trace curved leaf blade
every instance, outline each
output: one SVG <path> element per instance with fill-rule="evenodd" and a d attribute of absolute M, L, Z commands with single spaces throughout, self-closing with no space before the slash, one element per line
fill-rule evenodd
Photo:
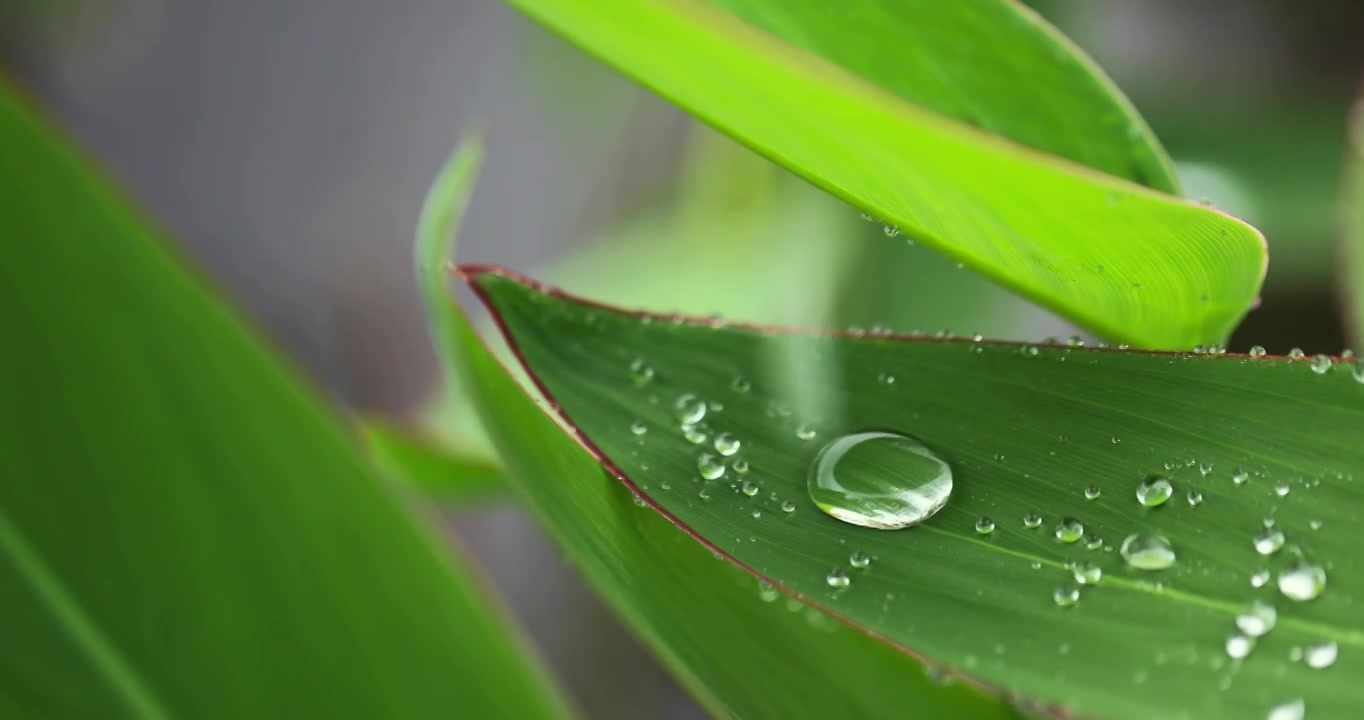
<path fill-rule="evenodd" d="M 627 0 L 508 0 L 512 5 L 708 122 L 827 191 L 898 226 L 901 231 L 999 283 L 1111 339 L 1160 348 L 1184 348 L 1223 341 L 1253 301 L 1266 267 L 1263 240 L 1253 228 L 1215 211 L 1025 149 L 908 104 L 830 64 L 750 28 L 725 13 L 680 0 L 640 3 Z"/>
<path fill-rule="evenodd" d="M 510 342 L 547 396 L 606 465 L 688 530 L 750 569 L 878 636 L 1018 694 L 1083 715 L 1122 718 L 1263 716 L 1272 706 L 1301 697 L 1311 716 L 1349 716 L 1364 708 L 1364 695 L 1348 679 L 1364 668 L 1364 626 L 1354 608 L 1364 595 L 1364 567 L 1352 559 L 1364 513 L 1363 469 L 1364 375 L 1349 364 L 1314 373 L 1306 360 L 1122 352 L 1081 348 L 919 341 L 901 337 L 852 337 L 661 322 L 543 291 L 495 269 L 469 268 L 464 273 L 494 311 Z M 941 453 L 954 468 L 956 490 L 945 509 L 920 526 L 895 533 L 850 526 L 819 512 L 807 498 L 806 479 L 817 451 L 830 438 L 872 429 L 911 434 Z M 684 440 L 672 404 L 685 393 L 723 404 L 723 412 L 706 414 L 710 433 L 730 432 L 752 470 L 740 478 L 732 464 L 716 482 L 699 477 L 700 453 L 718 454 Z M 774 354 L 804 353 L 830 393 L 816 413 L 802 415 L 767 362 Z M 1238 616 L 1257 600 L 1277 607 L 1277 624 L 1242 662 L 1228 657 L 1225 645 Z M 1168 571 L 1128 568 L 1117 550 L 1137 532 L 1163 534 L 1179 558 Z M 1325 568 L 1327 590 L 1307 603 L 1291 600 L 1275 586 L 1301 561 Z M 1075 582 L 1067 563 L 1095 563 L 1103 577 L 1072 607 L 1058 607 L 1053 593 Z M 1149 509 L 1133 498 L 1138 482 L 1157 473 L 1170 478 L 1178 494 L 1163 506 Z M 1052 529 L 1068 516 L 1102 539 L 1102 550 L 1058 541 Z M 1293 659 L 1308 645 L 1337 642 L 1339 661 L 1320 671 Z M 1288 540 L 1279 551 L 1262 556 L 1253 541 L 1269 520 Z M 656 370 L 649 384 L 632 383 L 627 367 L 642 357 Z M 852 577 L 847 589 L 830 588 L 825 575 L 836 568 Z M 876 558 L 865 571 L 849 566 L 854 550 Z M 975 521 L 988 515 L 998 526 L 989 536 L 976 533 Z M 1045 518 L 1042 528 L 1027 528 L 1021 520 L 1031 512 Z M 821 442 L 802 440 L 801 423 L 816 429 Z M 750 381 L 748 393 L 731 390 L 736 375 Z M 744 481 L 760 485 L 753 497 L 737 491 Z M 1251 579 L 1262 570 L 1273 575 L 1258 588 Z M 1093 501 L 1083 491 L 1092 484 L 1103 492 Z"/>
<path fill-rule="evenodd" d="M 358 428 L 368 452 L 371 462 L 379 473 L 443 503 L 462 507 L 487 500 L 506 488 L 502 469 L 493 461 L 464 452 L 457 452 L 414 430 L 403 430 L 383 420 L 362 420 Z"/>
<path fill-rule="evenodd" d="M 1151 130 L 1118 88 L 1084 52 L 1026 6 L 1012 0 L 973 0 L 969 2 L 941 2 L 937 0 L 845 0 L 836 4 L 817 0 L 707 0 L 710 4 L 726 8 L 753 25 L 824 58 L 910 102 L 1028 146 L 1173 195 L 1181 193 L 1173 165 Z"/>
<path fill-rule="evenodd" d="M 368 472 L 346 433 L 322 401 L 193 277 L 8 87 L 0 81 L 0 199 L 0 305 L 12 344 L 0 357 L 5 399 L 0 426 L 0 605 L 8 636 L 0 650 L 0 714 L 6 717 L 85 718 L 231 717 L 416 717 L 465 712 L 477 715 L 552 718 L 567 716 L 567 708 L 483 593 Z"/>

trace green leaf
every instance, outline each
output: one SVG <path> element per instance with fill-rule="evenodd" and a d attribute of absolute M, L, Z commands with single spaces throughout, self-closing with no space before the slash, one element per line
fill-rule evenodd
<path fill-rule="evenodd" d="M 5 407 L 0 422 L 0 609 L 8 630 L 0 654 L 0 716 L 57 718 L 268 717 L 561 717 L 567 712 L 508 624 L 464 574 L 464 562 L 450 557 L 370 474 L 330 409 L 185 268 L 6 86 L 0 86 L 0 198 L 0 303 L 10 344 L 0 358 Z"/>
<path fill-rule="evenodd" d="M 1346 305 L 1344 314 L 1348 322 L 1347 333 L 1353 343 L 1364 342 L 1364 112 L 1359 111 L 1360 105 L 1356 105 L 1356 111 L 1350 115 L 1344 174 L 1340 196 L 1339 220 L 1342 230 L 1340 253 L 1345 265 L 1338 279 Z"/>
<path fill-rule="evenodd" d="M 824 58 L 910 102 L 1028 146 L 1173 194 L 1179 194 L 1179 181 L 1157 138 L 1122 93 L 1083 52 L 1031 10 L 1012 0 L 973 0 L 969 2 L 942 2 L 938 0 L 847 0 L 833 4 L 824 0 L 707 0 L 710 4 L 728 9 L 754 26 Z"/>
<path fill-rule="evenodd" d="M 706 708 L 719 717 L 756 718 L 878 717 L 903 711 L 929 716 L 1008 717 L 1008 708 L 961 685 L 940 686 L 909 657 L 810 608 L 757 585 L 752 577 L 690 540 L 663 516 L 640 505 L 586 450 L 564 434 L 513 380 L 448 296 L 446 265 L 478 159 L 476 147 L 467 146 L 449 162 L 429 196 L 418 236 L 417 263 L 437 350 L 451 374 L 459 376 L 508 469 L 509 476 L 535 515 L 603 597 L 625 618 Z"/>
<path fill-rule="evenodd" d="M 1362 705 L 1352 679 L 1364 668 L 1364 567 L 1353 559 L 1364 507 L 1359 475 L 1364 469 L 1364 366 L 1282 358 L 1122 352 L 1098 349 L 816 334 L 656 321 L 533 288 L 499 271 L 471 267 L 465 271 L 548 399 L 605 465 L 691 534 L 759 574 L 879 637 L 1015 694 L 1086 717 L 1263 717 L 1271 706 L 1303 698 L 1310 716 L 1351 717 Z M 819 512 L 806 488 L 816 455 L 829 441 L 864 431 L 895 432 L 919 439 L 952 467 L 955 489 L 944 509 L 917 527 L 893 532 L 854 526 Z M 1240 663 L 1227 657 L 1237 615 L 1258 600 L 1277 607 L 1277 624 Z M 1129 568 L 1120 551 L 1128 537 L 1144 532 L 1167 537 L 1178 559 L 1168 570 Z M 1325 568 L 1326 590 L 1308 602 L 1289 599 L 1281 589 L 1302 562 Z M 852 465 L 839 470 L 844 484 L 890 482 L 913 463 L 883 457 L 873 473 Z M 688 393 L 710 404 L 693 429 L 710 435 L 700 447 L 686 440 L 674 405 Z M 1169 478 L 1176 495 L 1160 507 L 1146 507 L 1134 497 L 1139 483 L 1157 474 Z M 1339 661 L 1317 670 L 1293 657 L 1322 642 L 1338 642 Z M 1070 517 L 1103 546 L 1060 542 L 1055 529 Z M 1262 556 L 1253 541 L 1269 522 L 1287 538 L 1284 547 Z M 1069 563 L 1093 563 L 1103 574 L 1096 586 L 1076 584 Z M 800 396 L 790 390 L 792 357 L 803 358 L 796 379 L 825 393 Z M 718 433 L 728 433 L 742 445 L 730 459 L 711 446 Z M 633 382 L 628 367 L 641 359 L 655 370 L 650 382 Z M 746 475 L 729 464 L 715 480 L 714 460 L 747 461 Z M 846 573 L 848 588 L 830 588 L 829 573 Z M 849 564 L 855 551 L 874 558 L 866 569 Z M 982 516 L 997 523 L 991 535 L 975 531 Z M 1056 603 L 1073 589 L 1080 599 L 1070 608 Z M 1041 527 L 1024 527 L 1028 514 L 1041 515 Z M 1251 580 L 1262 571 L 1271 576 L 1260 588 Z"/>
<path fill-rule="evenodd" d="M 369 453 L 371 462 L 380 474 L 420 491 L 443 503 L 462 506 L 487 499 L 505 488 L 501 468 L 488 459 L 454 451 L 443 444 L 416 431 L 397 428 L 382 420 L 373 419 L 360 421 L 359 429 Z"/>
<path fill-rule="evenodd" d="M 1179 348 L 1223 340 L 1252 303 L 1266 265 L 1262 240 L 1253 228 L 1214 211 L 1026 149 L 908 103 L 828 63 L 740 23 L 730 15 L 681 0 L 641 3 L 630 0 L 510 0 L 511 4 L 715 126 L 824 189 L 886 221 L 926 245 L 954 257 L 980 273 L 1109 338 L 1154 347 Z"/>

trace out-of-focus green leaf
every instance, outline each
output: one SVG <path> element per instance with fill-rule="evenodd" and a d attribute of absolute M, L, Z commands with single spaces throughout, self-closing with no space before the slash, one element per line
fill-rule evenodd
<path fill-rule="evenodd" d="M 1364 625 L 1356 608 L 1364 595 L 1364 566 L 1354 559 L 1363 511 L 1364 366 L 1316 359 L 1149 353 L 785 332 L 703 323 L 669 322 L 545 292 L 499 271 L 465 270 L 549 402 L 607 468 L 691 534 L 751 570 L 884 640 L 1068 715 L 1120 718 L 1179 717 L 1265 717 L 1271 708 L 1302 701 L 1309 717 L 1353 717 L 1364 709 L 1364 696 L 1352 679 L 1364 668 Z M 919 455 L 887 450 L 819 468 L 820 449 L 868 430 L 916 437 L 951 468 L 952 493 L 944 509 L 913 528 L 893 532 L 854 526 L 820 512 L 807 492 L 807 478 L 832 475 L 851 492 L 908 482 Z M 821 403 L 798 405 L 767 361 L 775 355 L 803 355 L 826 394 Z M 1129 549 L 1159 536 L 1168 545 L 1169 566 L 1143 568 Z M 652 369 L 647 382 L 629 369 L 639 362 Z M 485 414 L 501 418 L 500 406 L 483 397 Z M 1139 485 L 1157 484 L 1142 502 Z"/>
<path fill-rule="evenodd" d="M 1339 245 L 1343 265 L 1337 280 L 1346 304 L 1345 313 L 1348 322 L 1347 333 L 1354 343 L 1364 342 L 1364 111 L 1359 110 L 1363 105 L 1356 105 L 1350 119 L 1345 174 L 1340 195 L 1339 220 L 1342 232 Z"/>
<path fill-rule="evenodd" d="M 826 59 L 916 105 L 947 115 L 1022 144 L 1176 195 L 1180 186 L 1169 160 L 1148 127 L 1121 92 L 1082 51 L 1032 11 L 1013 0 L 969 0 L 962 2 L 923 0 L 705 0 L 725 8 L 759 28 Z"/>
<path fill-rule="evenodd" d="M 443 502 L 461 506 L 487 498 L 506 488 L 500 467 L 484 457 L 468 457 L 433 439 L 424 437 L 416 431 L 400 429 L 380 420 L 361 421 L 359 428 L 369 452 L 371 461 L 380 473 Z"/>
<path fill-rule="evenodd" d="M 0 360 L 5 404 L 0 423 L 0 610 L 7 623 L 0 659 L 0 716 L 17 718 L 308 717 L 350 718 L 451 716 L 560 717 L 568 713 L 518 641 L 516 633 L 438 545 L 367 472 L 350 439 L 320 400 L 191 275 L 7 87 L 0 84 L 0 302 L 9 343 Z"/>
<path fill-rule="evenodd" d="M 1222 214 L 1020 147 L 908 103 L 818 58 L 744 25 L 729 14 L 682 0 L 641 3 L 630 0 L 510 0 L 511 4 L 700 117 L 824 189 L 890 223 L 925 244 L 954 257 L 984 275 L 1112 339 L 1156 347 L 1185 347 L 1223 340 L 1253 301 L 1264 269 L 1263 242 L 1254 229 Z"/>
<path fill-rule="evenodd" d="M 458 156 L 436 183 L 427 204 L 418 241 L 418 270 L 439 353 L 452 373 L 460 373 L 470 402 L 476 404 L 514 483 L 533 512 L 602 595 L 635 628 L 706 708 L 720 717 L 757 718 L 881 717 L 887 714 L 933 717 L 1009 717 L 1010 708 L 962 686 L 942 686 L 929 677 L 911 658 L 772 590 L 691 540 L 659 514 L 644 507 L 529 398 L 482 342 L 448 295 L 446 265 L 456 225 L 467 198 L 467 164 Z"/>

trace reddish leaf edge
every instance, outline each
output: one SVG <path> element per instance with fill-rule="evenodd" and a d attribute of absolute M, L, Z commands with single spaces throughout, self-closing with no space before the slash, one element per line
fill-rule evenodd
<path fill-rule="evenodd" d="M 759 580 L 768 583 L 785 595 L 817 609 L 845 625 L 926 665 L 942 668 L 946 674 L 983 692 L 1003 699 L 1028 712 L 1062 720 L 1077 720 L 1085 718 L 1064 705 L 1048 704 L 954 668 L 942 665 L 923 652 L 880 634 L 763 574 L 739 560 L 656 502 L 616 465 L 582 432 L 528 363 L 497 306 L 478 281 L 485 276 L 502 277 L 546 295 L 589 308 L 636 317 L 663 318 L 680 323 L 712 328 L 723 327 L 769 334 L 792 334 L 901 341 L 973 344 L 987 341 L 961 337 L 935 337 L 898 334 L 872 336 L 836 330 L 730 322 L 715 318 L 626 309 L 579 296 L 497 265 L 450 263 L 452 273 L 469 287 L 486 308 L 498 332 L 543 399 L 541 409 L 548 417 L 558 416 L 560 428 L 605 470 L 622 483 L 648 507 L 714 554 Z M 1267 356 L 1256 358 L 1243 354 L 1202 354 L 1185 351 L 1138 350 L 1009 341 L 989 341 L 994 345 L 1064 349 L 1080 352 L 1116 352 L 1231 360 L 1295 359 L 1285 356 Z M 501 368 L 514 378 L 505 362 L 494 353 L 490 353 Z M 467 313 L 455 303 L 458 311 L 468 317 Z M 488 338 L 478 337 L 488 348 Z"/>

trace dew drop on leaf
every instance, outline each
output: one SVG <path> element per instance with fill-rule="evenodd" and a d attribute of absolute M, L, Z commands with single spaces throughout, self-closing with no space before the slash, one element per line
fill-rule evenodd
<path fill-rule="evenodd" d="M 1225 649 L 1226 653 L 1230 658 L 1238 660 L 1246 658 L 1250 653 L 1254 645 L 1254 639 L 1241 634 L 1233 634 L 1225 641 Z"/>
<path fill-rule="evenodd" d="M 840 588 L 847 587 L 851 582 L 847 572 L 840 568 L 835 568 L 826 575 L 826 582 L 828 586 L 835 588 Z"/>
<path fill-rule="evenodd" d="M 1065 518 L 1055 527 L 1055 535 L 1058 540 L 1066 544 L 1077 542 L 1083 536 L 1084 530 L 1083 524 L 1079 521 L 1073 518 Z"/>
<path fill-rule="evenodd" d="M 1250 580 L 1252 587 L 1259 588 L 1267 584 L 1271 576 L 1269 570 L 1265 569 L 1261 569 L 1251 575 Z"/>
<path fill-rule="evenodd" d="M 1088 500 L 1097 499 L 1101 494 L 1101 488 L 1097 485 L 1089 485 L 1084 490 L 1084 497 Z"/>
<path fill-rule="evenodd" d="M 1120 546 L 1120 554 L 1129 567 L 1142 570 L 1161 570 L 1175 565 L 1176 555 L 1168 539 L 1160 535 L 1142 532 L 1129 535 Z"/>
<path fill-rule="evenodd" d="M 891 238 L 896 237 L 900 235 L 900 231 L 897 225 L 886 225 L 883 227 L 883 231 L 886 236 Z"/>
<path fill-rule="evenodd" d="M 1089 562 L 1082 562 L 1074 565 L 1072 569 L 1075 581 L 1082 585 L 1090 585 L 1097 584 L 1102 577 L 1103 572 L 1101 567 Z"/>
<path fill-rule="evenodd" d="M 1252 638 L 1261 637 L 1274 629 L 1277 621 L 1277 610 L 1270 604 L 1257 600 L 1237 615 L 1235 621 L 1236 626 L 1247 636 Z"/>
<path fill-rule="evenodd" d="M 697 469 L 699 474 L 706 480 L 714 480 L 723 476 L 726 468 L 722 461 L 708 453 L 703 453 L 697 457 Z"/>
<path fill-rule="evenodd" d="M 1299 348 L 1295 347 L 1290 349 L 1288 356 L 1290 359 L 1297 360 L 1303 359 L 1305 357 L 1305 353 Z"/>
<path fill-rule="evenodd" d="M 707 410 L 707 406 L 704 400 L 693 394 L 684 394 L 678 398 L 674 405 L 674 413 L 678 421 L 685 425 L 692 425 L 697 423 L 705 417 Z"/>
<path fill-rule="evenodd" d="M 702 444 L 708 439 L 709 435 L 704 427 L 692 424 L 682 424 L 681 429 L 684 439 L 691 444 L 698 445 Z"/>
<path fill-rule="evenodd" d="M 1267 720 L 1304 720 L 1305 716 L 1305 703 L 1301 698 L 1283 703 L 1271 708 L 1267 716 Z"/>
<path fill-rule="evenodd" d="M 995 528 L 995 523 L 990 517 L 981 517 L 974 523 L 975 531 L 979 534 L 986 535 L 992 533 Z"/>
<path fill-rule="evenodd" d="M 1193 489 L 1188 492 L 1187 499 L 1190 506 L 1199 506 L 1204 500 L 1204 494 L 1199 490 Z"/>
<path fill-rule="evenodd" d="M 1304 560 L 1290 568 L 1279 573 L 1278 580 L 1278 587 L 1283 595 L 1295 601 L 1307 601 L 1317 598 L 1325 588 L 1326 580 L 1325 570 L 1320 566 Z"/>
<path fill-rule="evenodd" d="M 803 423 L 796 428 L 795 433 L 796 437 L 801 440 L 811 440 L 816 436 L 817 432 L 813 426 L 807 423 Z"/>
<path fill-rule="evenodd" d="M 1329 641 L 1307 647 L 1304 653 L 1304 659 L 1307 665 L 1314 669 L 1322 669 L 1327 668 L 1334 664 L 1338 655 L 1338 648 L 1337 643 Z"/>
<path fill-rule="evenodd" d="M 731 466 L 736 474 L 744 474 L 748 472 L 750 467 L 748 461 L 743 459 L 737 459 L 732 461 Z"/>
<path fill-rule="evenodd" d="M 1312 359 L 1310 366 L 1313 372 L 1319 374 L 1324 374 L 1330 371 L 1333 366 L 1333 362 L 1330 356 L 1323 354 L 1317 354 Z"/>
<path fill-rule="evenodd" d="M 1093 550 L 1101 548 L 1103 545 L 1103 538 L 1095 533 L 1084 537 L 1084 545 L 1086 549 Z"/>
<path fill-rule="evenodd" d="M 1285 536 L 1281 531 L 1273 527 L 1264 527 L 1253 539 L 1254 547 L 1259 554 L 1267 556 L 1279 551 L 1283 547 L 1285 540 Z"/>
<path fill-rule="evenodd" d="M 631 424 L 630 429 L 631 433 L 638 436 L 646 434 L 648 430 L 647 424 L 642 420 L 636 420 Z"/>
<path fill-rule="evenodd" d="M 788 513 L 794 512 L 796 509 L 796 503 L 790 500 L 782 501 L 781 508 L 782 511 Z"/>
<path fill-rule="evenodd" d="M 731 382 L 730 387 L 733 392 L 741 394 L 749 392 L 751 388 L 751 382 L 742 376 L 735 376 Z"/>
<path fill-rule="evenodd" d="M 1029 513 L 1024 516 L 1023 521 L 1024 526 L 1028 528 L 1038 528 L 1042 523 L 1042 517 L 1035 513 Z"/>
<path fill-rule="evenodd" d="M 850 565 L 855 568 L 865 568 L 870 564 L 872 559 L 871 556 L 864 552 L 860 551 L 855 551 L 850 555 L 849 562 Z"/>
<path fill-rule="evenodd" d="M 730 433 L 720 433 L 714 438 L 713 445 L 717 453 L 723 456 L 731 456 L 740 450 L 741 442 Z"/>
<path fill-rule="evenodd" d="M 1053 599 L 1056 605 L 1063 607 L 1070 607 L 1074 605 L 1079 601 L 1080 595 L 1080 591 L 1077 586 L 1069 584 L 1064 584 L 1057 587 L 1053 594 Z"/>
<path fill-rule="evenodd" d="M 648 383 L 654 376 L 655 372 L 654 368 L 641 358 L 633 360 L 629 367 L 629 373 L 632 380 L 635 384 L 640 385 Z"/>
<path fill-rule="evenodd" d="M 1231 478 L 1234 484 L 1238 485 L 1242 485 L 1248 480 L 1249 476 L 1248 472 L 1240 468 L 1236 468 L 1233 472 Z"/>
<path fill-rule="evenodd" d="M 745 480 L 742 484 L 740 488 L 741 491 L 745 496 L 752 497 L 757 495 L 759 491 L 759 487 L 755 482 Z"/>
<path fill-rule="evenodd" d="M 1259 358 L 1264 357 L 1267 353 L 1266 349 L 1262 346 L 1256 345 L 1249 348 L 1248 355 L 1253 358 Z"/>
<path fill-rule="evenodd" d="M 1141 505 L 1148 507 L 1157 507 L 1166 502 L 1173 495 L 1173 487 L 1167 478 L 1160 476 L 1153 476 L 1139 483 L 1136 489 L 1136 496 Z"/>
<path fill-rule="evenodd" d="M 905 528 L 927 520 L 947 503 L 953 488 L 952 470 L 948 463 L 920 441 L 907 436 L 884 432 L 865 432 L 838 437 L 821 449 L 811 466 L 807 486 L 811 498 L 822 511 L 835 518 L 854 525 L 886 530 Z"/>

